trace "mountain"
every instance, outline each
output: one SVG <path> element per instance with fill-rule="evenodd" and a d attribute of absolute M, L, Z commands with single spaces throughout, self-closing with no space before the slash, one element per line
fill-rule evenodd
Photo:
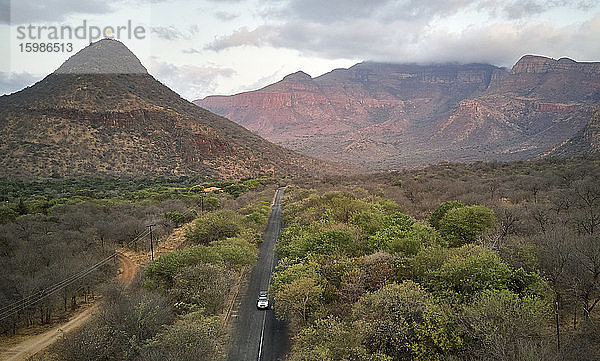
<path fill-rule="evenodd" d="M 353 164 L 362 164 L 374 169 L 391 169 L 447 161 L 508 160 L 534 158 L 546 153 L 583 130 L 594 112 L 600 108 L 600 63 L 581 63 L 565 58 L 557 60 L 528 54 L 518 61 L 511 70 L 484 64 L 451 64 L 433 65 L 391 64 L 367 62 L 357 64 L 347 69 L 336 69 L 315 79 L 302 72 L 291 74 L 280 81 L 259 90 L 230 96 L 210 96 L 193 103 L 229 118 L 269 140 L 308 155 Z"/>
<path fill-rule="evenodd" d="M 133 53 L 119 41 L 104 39 L 90 45 L 71 57 L 53 73 L 34 85 L 14 94 L 0 97 L 0 131 L 2 135 L 0 146 L 0 176 L 24 178 L 58 176 L 173 176 L 188 175 L 225 178 L 235 178 L 264 175 L 284 176 L 319 172 L 327 168 L 322 162 L 300 155 L 268 142 L 231 121 L 200 108 L 185 100 L 151 76 Z"/>
<path fill-rule="evenodd" d="M 551 156 L 562 156 L 571 157 L 575 156 L 594 157 L 600 156 L 600 111 L 596 111 L 590 119 L 587 125 L 573 136 L 559 145 L 551 149 L 546 155 Z"/>

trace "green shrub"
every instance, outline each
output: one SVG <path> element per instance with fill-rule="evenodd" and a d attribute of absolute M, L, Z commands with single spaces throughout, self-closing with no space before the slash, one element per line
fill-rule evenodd
<path fill-rule="evenodd" d="M 206 313 L 215 314 L 221 312 L 225 305 L 226 298 L 235 279 L 235 273 L 221 266 L 205 263 L 199 263 L 199 264 L 179 269 L 173 278 L 173 286 L 169 289 L 168 294 L 176 301 L 188 305 L 193 305 L 200 309 L 205 309 Z"/>
<path fill-rule="evenodd" d="M 435 228 L 439 230 L 440 228 L 440 221 L 449 210 L 458 208 L 465 207 L 465 205 L 458 201 L 454 200 L 452 201 L 447 201 L 441 204 L 432 214 L 429 219 L 429 223 Z"/>
<path fill-rule="evenodd" d="M 4 223 L 13 221 L 17 218 L 19 214 L 12 209 L 8 207 L 4 206 L 0 206 L 0 223 Z"/>
<path fill-rule="evenodd" d="M 369 353 L 387 355 L 393 360 L 442 360 L 452 351 L 456 349 L 462 344 L 462 340 L 452 326 L 451 320 L 430 294 L 413 281 L 406 281 L 401 284 L 390 284 L 372 293 L 365 294 L 353 307 L 352 316 L 354 320 L 354 328 L 361 336 L 361 341 Z"/>
<path fill-rule="evenodd" d="M 191 361 L 199 360 L 212 361 L 219 361 L 225 358 L 226 347 L 225 342 L 227 333 L 218 316 L 205 316 L 201 310 L 187 315 L 180 320 L 169 326 L 163 331 L 147 343 L 142 353 L 142 359 L 149 361 L 168 360 Z"/>
<path fill-rule="evenodd" d="M 440 233 L 449 243 L 450 247 L 457 247 L 469 243 L 473 243 L 479 238 L 483 236 L 495 226 L 496 220 L 493 211 L 483 206 L 465 206 L 458 208 L 454 208 L 447 211 L 439 222 L 439 227 Z"/>
<path fill-rule="evenodd" d="M 187 229 L 185 233 L 185 237 L 187 241 L 193 244 L 202 244 L 207 245 L 212 242 L 239 235 L 242 230 L 242 216 L 230 210 L 222 210 L 201 215 L 194 223 L 192 227 Z"/>
<path fill-rule="evenodd" d="M 176 211 L 166 211 L 164 215 L 165 219 L 166 219 L 173 223 L 173 225 L 177 227 L 185 223 L 186 222 L 186 218 L 184 214 L 180 212 Z"/>

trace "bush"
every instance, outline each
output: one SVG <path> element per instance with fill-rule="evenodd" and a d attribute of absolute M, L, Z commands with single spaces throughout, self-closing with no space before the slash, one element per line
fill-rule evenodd
<path fill-rule="evenodd" d="M 242 216 L 230 210 L 222 210 L 204 214 L 197 219 L 192 227 L 187 229 L 185 233 L 185 237 L 187 241 L 193 244 L 202 244 L 207 245 L 212 242 L 224 239 L 230 237 L 235 237 L 242 231 Z"/>
<path fill-rule="evenodd" d="M 194 361 L 198 360 L 209 361 L 217 361 L 224 360 L 226 347 L 225 343 L 226 331 L 220 321 L 219 316 L 205 316 L 200 310 L 187 315 L 172 325 L 152 339 L 143 350 L 143 360 L 152 361 L 172 360 L 185 361 Z"/>
<path fill-rule="evenodd" d="M 494 228 L 496 220 L 493 211 L 483 206 L 463 206 L 465 207 L 454 208 L 447 211 L 439 222 L 439 227 L 440 233 L 449 243 L 450 247 L 457 247 L 468 243 L 472 243 Z"/>
<path fill-rule="evenodd" d="M 201 263 L 196 265 L 183 268 L 178 271 L 173 278 L 173 286 L 169 289 L 168 294 L 176 301 L 195 306 L 199 309 L 205 309 L 206 313 L 213 314 L 219 313 L 224 308 L 226 299 L 235 278 L 234 273 L 223 267 L 210 264 Z"/>
<path fill-rule="evenodd" d="M 481 292 L 489 290 L 509 290 L 523 296 L 543 296 L 547 291 L 547 286 L 544 280 L 538 275 L 534 273 L 527 273 L 521 269 L 515 270 L 502 261 L 496 253 L 484 247 L 470 245 L 466 245 L 460 248 L 452 249 L 426 249 L 415 257 L 410 263 L 412 276 L 421 283 L 427 286 L 429 290 L 437 296 L 453 303 L 462 303 L 469 302 Z"/>
<path fill-rule="evenodd" d="M 435 228 L 439 230 L 440 228 L 440 222 L 441 220 L 449 210 L 459 208 L 466 207 L 463 203 L 453 200 L 455 201 L 448 201 L 441 204 L 432 214 L 429 219 L 429 223 Z"/>
<path fill-rule="evenodd" d="M 462 327 L 469 340 L 465 348 L 466 358 L 473 359 L 518 360 L 533 359 L 527 356 L 535 356 L 539 359 L 548 359 L 542 356 L 546 353 L 551 344 L 548 326 L 553 311 L 545 299 L 538 297 L 522 297 L 508 290 L 491 290 L 482 293 L 472 305 L 466 306 L 461 316 Z"/>
<path fill-rule="evenodd" d="M 222 260 L 216 249 L 209 247 L 199 245 L 186 248 L 183 250 L 177 250 L 163 255 L 146 267 L 144 277 L 144 287 L 151 289 L 167 289 L 173 286 L 173 277 L 183 268 L 190 266 L 199 264 L 203 262 L 217 265 L 222 263 Z"/>
<path fill-rule="evenodd" d="M 209 248 L 213 249 L 219 256 L 219 257 L 225 265 L 231 268 L 239 269 L 245 266 L 253 266 L 256 262 L 258 254 L 258 251 L 255 245 L 250 243 L 244 239 L 239 237 L 235 237 L 231 238 L 228 238 L 224 240 L 213 242 Z"/>
<path fill-rule="evenodd" d="M 175 251 L 163 255 L 146 267 L 144 278 L 144 287 L 151 289 L 159 289 L 166 290 L 173 287 L 174 278 L 179 271 L 186 267 L 197 265 L 204 263 L 238 269 L 244 266 L 252 266 L 256 261 L 258 251 L 254 245 L 241 238 L 230 238 L 221 241 L 217 241 L 208 246 L 198 245 Z"/>
<path fill-rule="evenodd" d="M 451 351 L 458 348 L 463 341 L 454 330 L 450 319 L 435 302 L 431 294 L 421 289 L 419 285 L 411 281 L 406 281 L 401 284 L 392 284 L 384 287 L 372 293 L 365 294 L 353 307 L 352 316 L 354 320 L 354 328 L 361 336 L 362 342 L 370 354 L 383 354 L 388 356 L 393 360 L 441 360 Z"/>
<path fill-rule="evenodd" d="M 173 223 L 173 225 L 177 227 L 185 223 L 186 222 L 186 218 L 184 214 L 180 212 L 176 211 L 168 211 L 164 213 L 165 219 L 166 219 Z"/>
<path fill-rule="evenodd" d="M 374 235 L 368 238 L 367 243 L 367 252 L 372 253 L 379 250 L 391 253 L 402 253 L 409 256 L 414 256 L 423 248 L 442 243 L 438 234 L 431 226 L 417 222 L 408 227 L 404 226 L 390 226 L 378 232 Z"/>
<path fill-rule="evenodd" d="M 163 329 L 164 325 L 171 323 L 174 318 L 170 305 L 165 298 L 155 293 L 145 292 L 129 295 L 118 289 L 111 289 L 106 293 L 105 307 L 102 307 L 97 317 L 76 332 L 67 333 L 56 347 L 57 359 L 63 361 L 96 360 L 139 360 L 142 349 L 147 342 Z"/>
<path fill-rule="evenodd" d="M 220 208 L 221 206 L 221 201 L 216 197 L 208 196 L 210 197 L 205 197 L 204 202 L 204 210 L 207 211 L 214 211 Z"/>
<path fill-rule="evenodd" d="M 0 209 L 0 223 L 12 222 L 13 221 L 17 218 L 19 214 L 10 208 L 9 207 L 1 206 Z"/>

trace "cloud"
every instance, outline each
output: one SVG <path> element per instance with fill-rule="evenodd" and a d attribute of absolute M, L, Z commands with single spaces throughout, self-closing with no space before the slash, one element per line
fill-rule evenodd
<path fill-rule="evenodd" d="M 600 47 L 594 44 L 600 31 L 600 14 L 586 22 L 558 26 L 549 18 L 527 18 L 533 14 L 546 11 L 552 7 L 566 6 L 562 0 L 544 1 L 527 0 L 520 2 L 500 2 L 484 0 L 454 0 L 442 2 L 430 0 L 419 1 L 417 6 L 409 13 L 394 17 L 380 10 L 389 6 L 405 6 L 413 1 L 399 1 L 375 0 L 363 9 L 354 6 L 354 0 L 348 2 L 348 9 L 339 9 L 348 20 L 341 22 L 324 21 L 329 14 L 313 14 L 308 10 L 316 10 L 317 1 L 306 0 L 307 9 L 297 14 L 295 18 L 276 25 L 262 25 L 252 29 L 242 27 L 229 34 L 217 38 L 205 45 L 204 49 L 216 51 L 243 46 L 283 48 L 298 50 L 304 55 L 332 59 L 362 59 L 378 61 L 432 63 L 451 62 L 486 62 L 498 65 L 509 66 L 523 54 L 534 53 L 555 57 L 570 56 L 580 59 L 600 59 Z M 459 28 L 438 21 L 441 14 L 450 14 L 469 6 L 475 6 L 476 14 L 487 14 L 502 13 L 500 17 Z M 323 13 L 334 11 L 330 6 L 341 6 L 341 0 L 334 0 L 323 5 Z M 583 2 L 572 5 L 582 9 L 589 4 Z M 300 0 L 292 0 L 289 6 L 294 7 Z M 434 13 L 438 18 L 431 19 Z"/>
<path fill-rule="evenodd" d="M 507 66 L 511 65 L 524 54 L 536 54 L 559 58 L 565 56 L 571 57 L 577 60 L 587 60 L 600 59 L 600 48 L 594 45 L 597 41 L 597 35 L 600 30 L 600 14 L 586 23 L 561 27 L 549 22 L 523 24 L 503 23 L 493 24 L 482 27 L 468 29 L 458 34 L 448 33 L 440 29 L 429 33 L 422 39 L 421 44 L 410 56 L 411 60 L 418 62 L 430 62 L 436 59 L 445 61 L 468 62 L 481 62 Z"/>
<path fill-rule="evenodd" d="M 0 24 L 6 24 L 10 23 L 10 0 L 0 0 Z"/>
<path fill-rule="evenodd" d="M 259 47 L 265 45 L 274 45 L 278 36 L 279 29 L 277 27 L 264 25 L 257 28 L 255 30 L 249 31 L 247 27 L 243 27 L 233 32 L 232 34 L 219 37 L 205 46 L 204 49 L 218 51 L 234 47 L 250 45 Z"/>
<path fill-rule="evenodd" d="M 172 26 L 168 26 L 170 27 L 151 27 L 151 32 L 157 35 L 159 38 L 167 40 L 178 40 L 185 39 L 185 35 L 179 30 Z"/>
<path fill-rule="evenodd" d="M 20 73 L 10 72 L 0 72 L 0 94 L 10 94 L 32 85 L 44 77 L 42 76 L 29 73 L 25 72 Z"/>
<path fill-rule="evenodd" d="M 0 1 L 0 8 L 3 14 L 0 20 L 3 23 L 9 23 L 8 13 L 10 16 L 10 24 L 16 24 L 33 23 L 45 21 L 53 22 L 65 20 L 69 15 L 76 14 L 104 14 L 113 12 L 115 9 L 111 6 L 112 2 L 101 0 L 88 0 L 84 1 L 78 0 L 46 0 L 42 1 L 6 0 Z"/>
<path fill-rule="evenodd" d="M 233 69 L 208 66 L 182 65 L 176 65 L 155 59 L 150 61 L 150 71 L 155 77 L 185 98 L 189 100 L 194 100 L 215 93 L 217 88 L 219 78 L 224 77 L 231 77 L 236 73 Z"/>
<path fill-rule="evenodd" d="M 230 21 L 235 19 L 239 17 L 239 15 L 223 11 L 218 11 L 214 13 L 214 16 L 218 19 L 222 21 Z"/>
<path fill-rule="evenodd" d="M 330 0 L 326 1 L 318 0 L 262 0 L 266 7 L 265 14 L 291 20 L 302 20 L 324 24 L 344 22 L 360 19 L 377 19 L 382 22 L 391 22 L 400 20 L 423 21 L 428 21 L 433 18 L 453 15 L 471 8 L 475 8 L 496 16 L 502 16 L 509 19 L 518 19 L 546 12 L 558 7 L 566 7 L 586 10 L 594 6 L 593 0 L 582 0 L 578 1 L 566 0 L 447 0 L 444 1 L 434 0 Z"/>
<path fill-rule="evenodd" d="M 186 49 L 182 49 L 182 53 L 187 54 L 199 54 L 203 52 L 195 48 L 188 48 Z"/>
<path fill-rule="evenodd" d="M 200 27 L 197 25 L 190 25 L 186 30 L 181 30 L 174 26 L 170 26 L 166 27 L 160 26 L 151 27 L 151 32 L 155 34 L 160 38 L 166 40 L 188 40 L 200 32 Z"/>

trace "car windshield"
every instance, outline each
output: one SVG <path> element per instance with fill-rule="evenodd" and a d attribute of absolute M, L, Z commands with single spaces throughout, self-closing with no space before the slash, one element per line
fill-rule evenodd
<path fill-rule="evenodd" d="M 260 297 L 259 295 L 259 300 L 265 300 L 269 299 L 265 296 L 261 295 Z"/>

